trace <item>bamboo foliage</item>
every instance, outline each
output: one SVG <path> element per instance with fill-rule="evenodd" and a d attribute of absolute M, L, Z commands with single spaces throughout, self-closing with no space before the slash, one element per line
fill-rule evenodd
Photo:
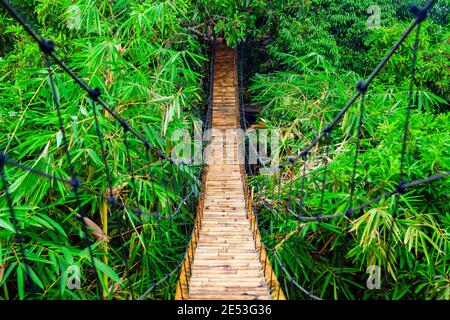
<path fill-rule="evenodd" d="M 201 82 L 205 58 L 202 44 L 195 37 L 182 32 L 178 19 L 186 19 L 186 1 L 148 2 L 122 1 L 114 3 L 107 1 L 80 0 L 76 1 L 35 1 L 35 10 L 18 1 L 36 28 L 59 44 L 58 52 L 66 57 L 65 61 L 92 85 L 100 87 L 107 103 L 138 128 L 155 147 L 165 151 L 171 148 L 170 137 L 173 130 L 187 121 L 196 121 L 204 95 Z M 12 184 L 10 188 L 29 259 L 31 274 L 39 288 L 38 296 L 47 299 L 79 299 L 95 297 L 95 284 L 87 249 L 79 237 L 82 231 L 68 186 L 13 169 L 8 168 L 7 175 Z M 149 216 L 139 217 L 128 211 L 115 212 L 108 210 L 101 198 L 83 193 L 81 200 L 91 238 L 105 298 L 128 299 L 143 292 L 177 264 L 182 255 L 192 221 L 188 206 L 170 221 Z M 68 177 L 68 167 L 61 145 L 61 138 L 42 58 L 30 38 L 1 10 L 0 19 L 2 25 L 7 25 L 8 52 L 0 58 L 2 80 L 0 84 L 0 149 L 7 151 L 11 158 L 54 175 Z M 107 161 L 112 171 L 114 195 L 120 202 L 135 206 L 137 193 L 139 205 L 149 211 L 157 211 L 163 216 L 174 212 L 184 194 L 184 186 L 168 183 L 164 176 L 173 175 L 173 167 L 152 154 L 149 164 L 145 160 L 145 150 L 136 140 L 130 139 L 131 155 L 136 172 L 134 191 L 132 187 L 120 128 L 104 113 L 99 119 L 106 143 Z M 93 119 L 93 112 L 89 100 L 57 67 L 54 72 L 75 170 L 85 185 L 102 193 L 108 189 Z M 0 193 L 0 258 L 2 269 L 0 298 L 26 298 L 23 264 L 17 261 L 14 232 L 6 209 L 4 196 Z M 149 298 L 168 298 L 174 294 L 173 285 L 174 276 L 163 283 Z M 74 267 L 81 270 L 81 289 L 71 291 L 66 284 Z M 196 186 L 197 167 L 185 167 L 185 184 Z M 69 16 L 77 20 L 78 25 L 67 25 Z M 187 203 L 195 202 L 196 193 Z M 74 17 L 70 15 L 79 11 L 81 15 Z M 194 117 L 185 117 L 189 110 Z M 149 174 L 149 168 L 153 173 L 153 181 Z"/>
<path fill-rule="evenodd" d="M 178 128 L 201 131 L 198 123 L 207 102 L 206 91 L 207 58 L 205 41 L 214 33 L 225 38 L 230 46 L 246 39 L 245 79 L 246 101 L 263 107 L 253 128 L 278 129 L 281 133 L 280 155 L 283 159 L 302 150 L 347 101 L 358 79 L 365 78 L 408 23 L 410 16 L 405 2 L 377 1 L 383 13 L 380 27 L 368 28 L 366 10 L 374 1 L 319 0 L 315 1 L 158 0 L 18 0 L 12 1 L 39 32 L 57 43 L 57 54 L 91 86 L 101 88 L 103 100 L 143 134 L 155 148 L 169 153 L 174 146 L 170 138 Z M 259 175 L 249 176 L 263 241 L 270 248 L 275 248 L 282 263 L 299 284 L 325 299 L 450 299 L 449 263 L 449 178 L 435 184 L 423 185 L 394 198 L 384 200 L 350 218 L 342 217 L 333 221 L 299 221 L 284 211 L 268 210 L 263 203 L 289 204 L 298 214 L 311 215 L 345 212 L 348 207 L 359 112 L 357 108 L 349 110 L 334 133 L 328 160 L 326 191 L 320 207 L 325 153 L 322 143 L 312 151 L 306 162 L 285 169 L 279 189 L 273 176 Z M 98 121 L 104 135 L 115 200 L 161 213 L 158 217 L 108 209 L 100 198 L 82 192 L 81 199 L 105 299 L 133 299 L 143 294 L 155 283 L 160 283 L 146 299 L 173 299 L 178 273 L 171 273 L 183 257 L 194 221 L 193 214 L 199 194 L 198 167 L 183 166 L 179 171 L 153 153 L 147 162 L 143 146 L 131 136 L 129 141 L 136 179 L 130 176 L 121 128 L 102 110 Z M 95 278 L 70 186 L 8 167 L 9 188 L 30 264 L 30 275 L 37 288 L 36 299 L 97 299 Z M 65 178 L 70 176 L 44 61 L 39 48 L 5 12 L 0 9 L 0 148 L 15 160 L 42 171 Z M 407 181 L 450 169 L 449 119 L 448 8 L 439 0 L 422 29 L 405 169 Z M 408 96 L 412 39 L 408 39 L 373 84 L 367 98 L 353 205 L 357 205 L 397 186 L 399 174 L 399 155 Z M 58 68 L 52 67 L 75 171 L 85 185 L 103 194 L 109 192 L 90 99 Z M 5 195 L 0 191 L 0 299 L 29 299 L 26 287 L 26 269 L 19 256 L 14 226 L 7 210 Z M 382 291 L 366 289 L 367 267 L 377 264 L 385 274 Z M 291 300 L 305 298 L 274 264 L 282 289 Z M 194 190 L 194 196 L 173 219 L 165 219 L 177 209 L 187 190 Z M 70 289 L 67 284 L 79 269 L 80 289 Z"/>

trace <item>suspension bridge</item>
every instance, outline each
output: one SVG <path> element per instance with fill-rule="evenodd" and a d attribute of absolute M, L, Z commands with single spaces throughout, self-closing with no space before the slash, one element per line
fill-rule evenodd
<path fill-rule="evenodd" d="M 212 114 L 212 125 L 206 157 L 207 166 L 204 171 L 204 188 L 197 214 L 197 222 L 198 234 L 194 233 L 180 277 L 176 299 L 256 299 L 285 298 L 267 259 L 256 224 L 248 196 L 245 170 L 242 164 L 244 159 L 243 140 L 239 128 L 240 124 L 237 58 L 236 50 L 227 47 L 222 43 L 218 43 L 214 49 L 214 56 Z"/>
<path fill-rule="evenodd" d="M 257 211 L 260 205 L 272 210 L 283 211 L 299 220 L 320 221 L 345 216 L 350 219 L 363 210 L 384 198 L 394 197 L 420 185 L 446 178 L 450 172 L 443 172 L 412 181 L 406 181 L 404 165 L 409 134 L 409 116 L 414 104 L 414 81 L 421 25 L 435 1 L 430 0 L 422 7 L 413 7 L 414 20 L 368 78 L 356 83 L 356 93 L 334 118 L 305 149 L 276 165 L 276 172 L 273 176 L 276 186 L 272 191 L 279 190 L 285 168 L 301 165 L 306 161 L 311 150 L 322 142 L 325 148 L 329 147 L 330 134 L 349 109 L 359 102 L 359 116 L 352 181 L 349 187 L 350 201 L 345 211 L 315 216 L 301 214 L 299 209 L 276 201 L 274 197 L 255 206 L 248 184 L 247 175 L 256 175 L 253 166 L 246 166 L 247 153 L 245 140 L 239 129 L 247 129 L 242 92 L 243 48 L 234 49 L 227 47 L 223 42 L 212 39 L 210 54 L 211 61 L 209 101 L 205 128 L 208 138 L 202 151 L 205 159 L 199 179 L 201 184 L 191 237 L 182 260 L 173 270 L 151 286 L 140 298 L 144 299 L 161 283 L 178 273 L 175 299 L 268 299 L 281 300 L 287 298 L 278 280 L 281 275 L 310 299 L 319 299 L 312 291 L 304 288 L 299 284 L 296 276 L 290 274 L 275 250 L 266 247 L 260 234 Z M 150 163 L 150 156 L 155 156 L 168 163 L 175 172 L 179 173 L 179 168 L 190 164 L 175 160 L 150 143 L 141 130 L 134 127 L 116 111 L 105 103 L 99 88 L 92 88 L 57 57 L 54 43 L 38 35 L 18 12 L 5 0 L 1 0 L 3 6 L 37 43 L 45 58 L 49 80 L 59 121 L 58 128 L 62 133 L 62 146 L 70 169 L 68 178 L 50 174 L 16 161 L 4 152 L 0 152 L 1 196 L 5 197 L 10 218 L 14 226 L 22 263 L 25 265 L 29 292 L 36 291 L 30 271 L 31 262 L 25 249 L 16 215 L 16 205 L 12 200 L 7 167 L 23 170 L 35 175 L 70 185 L 78 215 L 96 279 L 98 295 L 101 299 L 101 289 L 92 249 L 92 242 L 79 195 L 85 191 L 103 199 L 113 212 L 129 210 L 139 216 L 146 214 L 163 218 L 160 213 L 137 205 L 133 207 L 117 199 L 113 194 L 111 171 L 106 160 L 106 145 L 98 119 L 100 115 L 97 108 L 102 108 L 122 129 L 123 142 L 127 150 L 127 160 L 132 189 L 135 171 L 129 151 L 130 145 L 127 137 L 131 136 L 142 143 L 146 159 Z M 400 174 L 396 188 L 354 207 L 355 178 L 360 150 L 361 131 L 364 121 L 364 103 L 372 82 L 406 39 L 416 30 L 411 65 L 411 83 L 400 157 Z M 96 132 L 102 154 L 105 178 L 108 182 L 108 191 L 95 190 L 84 185 L 74 169 L 72 151 L 69 147 L 52 68 L 55 63 L 73 79 L 74 83 L 82 88 L 92 102 Z M 180 202 L 182 207 L 196 192 L 192 190 Z M 325 171 L 322 192 L 322 198 L 325 191 L 327 161 Z M 265 162 L 258 157 L 258 167 L 265 167 Z M 150 168 L 149 177 L 153 180 L 154 174 Z M 177 208 L 172 216 L 180 212 Z M 395 220 L 396 211 L 394 207 L 393 216 Z M 248 148 L 256 148 L 250 143 Z M 290 186 L 293 178 L 290 174 Z"/>

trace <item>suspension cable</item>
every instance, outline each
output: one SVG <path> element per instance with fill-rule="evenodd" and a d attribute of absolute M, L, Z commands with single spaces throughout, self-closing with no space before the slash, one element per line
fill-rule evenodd
<path fill-rule="evenodd" d="M 54 43 L 50 41 L 46 41 L 41 46 L 41 50 L 44 52 L 50 85 L 54 103 L 57 114 L 59 125 L 59 129 L 62 136 L 62 145 L 65 153 L 71 179 L 75 183 L 71 186 L 76 199 L 76 206 L 82 226 L 86 245 L 88 249 L 92 267 L 94 271 L 97 286 L 97 295 L 100 300 L 101 298 L 101 285 L 94 258 L 92 247 L 89 236 L 88 229 L 81 203 L 79 191 L 80 184 L 75 172 L 73 162 L 69 148 L 69 144 L 67 139 L 67 135 L 62 117 L 58 91 L 55 82 L 50 59 L 49 56 L 54 50 Z"/>
<path fill-rule="evenodd" d="M 13 203 L 9 189 L 9 186 L 6 174 L 5 166 L 6 162 L 6 158 L 2 152 L 0 152 L 0 180 L 2 184 L 2 190 L 5 196 L 6 200 L 11 221 L 14 227 L 15 234 L 17 241 L 19 245 L 22 262 L 25 268 L 26 281 L 27 287 L 30 287 L 30 292 L 33 297 L 36 292 L 36 286 L 32 278 L 31 273 L 31 269 L 24 245 L 23 240 L 19 226 L 19 223 L 16 216 Z"/>
<path fill-rule="evenodd" d="M 405 182 L 406 173 L 405 172 L 405 166 L 407 150 L 407 145 L 409 134 L 411 111 L 414 104 L 414 90 L 416 69 L 418 48 L 419 48 L 421 22 L 419 23 L 416 29 L 415 39 L 412 52 L 413 52 L 411 64 L 411 71 L 409 93 L 408 102 L 405 119 L 403 136 L 402 139 L 402 147 L 400 155 L 399 176 L 399 192 L 395 195 L 393 200 L 394 202 L 392 210 L 391 223 L 390 227 L 388 229 L 387 240 L 387 246 L 384 272 L 385 284 L 387 289 L 388 269 L 390 262 L 390 256 L 392 249 L 393 234 L 397 216 L 398 214 L 398 204 L 400 195 L 404 193 L 404 191 L 401 187 Z M 411 11 L 416 15 L 418 19 L 422 19 L 420 16 L 420 8 L 413 6 Z M 387 294 L 387 290 L 385 290 L 386 296 Z"/>

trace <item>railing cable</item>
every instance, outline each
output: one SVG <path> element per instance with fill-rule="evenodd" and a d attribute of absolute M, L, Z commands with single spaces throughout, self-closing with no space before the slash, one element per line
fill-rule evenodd
<path fill-rule="evenodd" d="M 11 221 L 14 227 L 15 234 L 16 240 L 19 245 L 22 262 L 24 266 L 25 272 L 26 285 L 30 288 L 30 292 L 33 296 L 36 293 L 37 289 L 33 279 L 32 279 L 30 267 L 28 258 L 26 252 L 18 221 L 15 212 L 13 203 L 9 189 L 9 186 L 6 174 L 6 170 L 5 166 L 6 162 L 6 158 L 3 152 L 0 152 L 0 180 L 2 184 L 2 191 L 5 196 L 6 200 Z"/>
<path fill-rule="evenodd" d="M 414 104 L 414 91 L 417 57 L 418 50 L 420 39 L 421 22 L 419 23 L 416 29 L 415 40 L 413 46 L 411 64 L 411 70 L 409 92 L 408 103 L 405 117 L 404 130 L 402 140 L 402 147 L 400 156 L 398 193 L 394 197 L 393 201 L 392 214 L 389 229 L 388 227 L 386 258 L 384 271 L 385 285 L 387 289 L 387 284 L 390 261 L 390 256 L 392 252 L 392 245 L 394 229 L 398 212 L 398 204 L 400 195 L 404 193 L 402 186 L 405 182 L 406 173 L 405 170 L 405 166 L 407 150 L 407 144 L 409 136 L 409 132 L 411 113 L 412 108 Z M 420 19 L 420 22 L 425 18 L 421 9 L 413 5 L 411 12 L 416 15 L 416 19 Z M 386 296 L 387 294 L 387 290 L 385 290 Z"/>
<path fill-rule="evenodd" d="M 54 103 L 57 114 L 59 124 L 59 128 L 62 138 L 62 145 L 65 153 L 71 179 L 74 183 L 72 185 L 72 190 L 75 196 L 76 202 L 76 206 L 81 222 L 85 239 L 85 242 L 88 249 L 92 268 L 93 268 L 97 286 L 97 295 L 101 300 L 101 285 L 94 258 L 91 242 L 89 237 L 88 228 L 81 203 L 79 191 L 80 183 L 76 175 L 71 155 L 67 138 L 67 135 L 62 117 L 59 95 L 56 86 L 49 56 L 54 50 L 54 43 L 51 41 L 46 41 L 41 44 L 40 48 L 44 54 L 47 68 L 50 85 Z"/>

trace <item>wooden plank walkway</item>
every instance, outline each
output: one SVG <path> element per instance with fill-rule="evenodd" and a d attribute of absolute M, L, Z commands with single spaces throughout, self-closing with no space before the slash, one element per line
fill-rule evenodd
<path fill-rule="evenodd" d="M 246 197 L 246 179 L 242 164 L 243 153 L 240 147 L 241 138 L 239 127 L 239 108 L 237 86 L 238 82 L 235 51 L 223 44 L 217 44 L 216 49 L 213 90 L 212 117 L 212 132 L 209 145 L 206 150 L 207 166 L 203 177 L 204 189 L 197 214 L 198 239 L 193 240 L 188 250 L 191 255 L 183 266 L 176 294 L 176 299 L 230 299 L 258 299 L 285 298 L 272 274 L 269 281 L 265 275 L 271 273 L 270 263 L 263 268 L 261 257 L 265 257 L 265 250 L 261 256 L 256 245 Z M 279 290 L 276 294 L 269 292 L 268 281 L 276 284 Z"/>

